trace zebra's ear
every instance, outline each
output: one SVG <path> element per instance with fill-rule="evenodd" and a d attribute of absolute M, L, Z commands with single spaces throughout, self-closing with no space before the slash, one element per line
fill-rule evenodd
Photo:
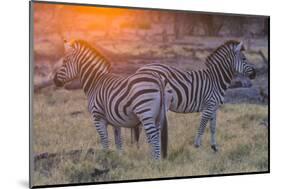
<path fill-rule="evenodd" d="M 64 39 L 64 46 L 65 52 L 69 52 L 69 51 L 73 50 L 73 45 L 72 47 L 71 42 L 68 42 L 68 41 Z"/>
<path fill-rule="evenodd" d="M 244 50 L 243 44 L 242 40 L 237 46 L 235 49 L 235 52 L 241 52 L 239 51 Z"/>

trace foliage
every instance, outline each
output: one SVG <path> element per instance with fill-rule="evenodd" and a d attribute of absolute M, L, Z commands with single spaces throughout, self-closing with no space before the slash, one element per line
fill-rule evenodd
<path fill-rule="evenodd" d="M 259 123 L 266 117 L 268 108 L 266 105 L 244 104 L 225 104 L 219 109 L 217 122 L 218 122 L 217 138 L 220 152 L 214 153 L 210 147 L 210 135 L 209 128 L 206 128 L 202 146 L 198 149 L 193 147 L 193 140 L 199 124 L 200 115 L 196 113 L 192 114 L 179 114 L 168 112 L 169 132 L 168 158 L 159 162 L 151 160 L 150 148 L 146 141 L 144 134 L 141 135 L 139 149 L 130 140 L 130 130 L 123 129 L 122 133 L 124 144 L 124 148 L 122 153 L 118 153 L 113 143 L 113 131 L 109 126 L 110 146 L 110 151 L 102 151 L 99 136 L 93 126 L 89 115 L 87 111 L 86 99 L 81 91 L 71 91 L 59 90 L 51 91 L 47 89 L 34 95 L 33 150 L 35 154 L 46 152 L 53 153 L 67 152 L 76 149 L 80 149 L 84 152 L 76 158 L 72 158 L 64 155 L 60 156 L 60 161 L 55 161 L 50 165 L 50 161 L 42 160 L 33 173 L 34 179 L 36 185 L 48 184 L 56 184 L 79 182 L 94 182 L 120 180 L 152 178 L 184 176 L 215 174 L 262 171 L 266 171 L 268 167 L 268 143 L 267 138 L 268 136 L 267 129 Z M 94 148 L 94 153 L 87 155 L 83 155 L 90 148 Z M 72 114 L 77 111 L 82 112 L 78 114 Z"/>

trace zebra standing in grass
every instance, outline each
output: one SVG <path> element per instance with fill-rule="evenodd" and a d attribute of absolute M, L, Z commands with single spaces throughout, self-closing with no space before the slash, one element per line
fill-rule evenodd
<path fill-rule="evenodd" d="M 110 73 L 111 64 L 100 53 L 86 42 L 81 40 L 77 40 L 70 43 L 65 43 L 65 53 L 62 66 L 56 72 L 54 78 L 54 82 L 56 86 L 61 86 L 77 77 L 79 78 L 85 93 L 88 99 L 88 109 L 91 114 L 97 130 L 101 138 L 101 142 L 104 149 L 108 149 L 108 141 L 107 124 L 114 126 L 115 140 L 117 148 L 121 149 L 121 131 L 120 127 L 126 127 L 131 128 L 141 123 L 146 133 L 148 142 L 151 144 L 154 159 L 160 159 L 160 153 L 165 158 L 167 154 L 167 127 L 165 103 L 165 85 L 164 81 L 158 74 L 151 72 L 136 73 L 126 78 L 117 76 Z"/>
<path fill-rule="evenodd" d="M 160 64 L 155 64 L 147 65 L 139 69 L 137 73 L 151 71 L 157 73 L 166 79 L 170 85 L 173 91 L 172 100 L 169 109 L 174 112 L 184 113 L 195 112 L 202 112 L 200 125 L 195 140 L 195 146 L 198 147 L 201 145 L 201 139 L 208 121 L 210 121 L 211 139 L 211 147 L 214 151 L 218 150 L 216 142 L 216 113 L 219 105 L 223 103 L 225 93 L 231 82 L 235 73 L 240 73 L 247 76 L 252 80 L 255 76 L 255 69 L 249 64 L 248 64 L 245 56 L 242 51 L 244 50 L 243 43 L 231 40 L 220 46 L 210 55 L 206 58 L 206 68 L 201 70 L 185 72 L 173 67 Z"/>

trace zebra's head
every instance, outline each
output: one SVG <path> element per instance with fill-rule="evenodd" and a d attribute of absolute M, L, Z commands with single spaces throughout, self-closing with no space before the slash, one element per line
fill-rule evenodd
<path fill-rule="evenodd" d="M 78 66 L 76 62 L 74 57 L 75 51 L 74 47 L 72 42 L 70 42 L 64 41 L 65 53 L 64 51 L 63 64 L 56 70 L 55 74 L 54 79 L 53 79 L 56 86 L 59 87 L 63 86 L 66 83 L 76 78 L 78 74 Z"/>
<path fill-rule="evenodd" d="M 234 53 L 233 66 L 234 72 L 244 75 L 250 78 L 250 79 L 254 79 L 256 75 L 256 73 L 254 67 L 250 64 L 248 62 L 246 58 L 246 57 L 243 52 L 244 48 L 243 46 L 243 42 L 241 42 L 235 46 L 234 47 Z"/>

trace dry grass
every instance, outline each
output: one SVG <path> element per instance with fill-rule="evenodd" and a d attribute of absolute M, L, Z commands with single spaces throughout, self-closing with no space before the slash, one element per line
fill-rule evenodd
<path fill-rule="evenodd" d="M 81 149 L 85 152 L 90 148 L 94 148 L 95 152 L 90 157 L 82 156 L 75 160 L 69 159 L 62 157 L 61 161 L 50 168 L 46 162 L 42 161 L 39 166 L 33 173 L 35 185 L 55 184 L 59 184 L 83 182 L 91 182 L 151 178 L 183 176 L 215 174 L 260 171 L 266 171 L 268 167 L 268 140 L 268 129 L 260 124 L 264 118 L 268 117 L 267 110 L 268 106 L 249 104 L 223 105 L 218 112 L 218 123 L 217 139 L 220 149 L 219 153 L 214 153 L 211 149 L 209 144 L 210 138 L 209 128 L 207 128 L 204 137 L 203 143 L 201 148 L 197 149 L 193 147 L 193 141 L 200 119 L 199 114 L 182 114 L 168 113 L 169 129 L 169 137 L 168 158 L 159 162 L 151 161 L 150 150 L 142 132 L 140 143 L 140 148 L 130 144 L 130 131 L 123 128 L 124 150 L 122 154 L 118 154 L 114 147 L 112 129 L 109 127 L 111 142 L 111 150 L 105 153 L 101 148 L 98 135 L 87 111 L 87 104 L 86 99 L 82 91 L 71 91 L 59 90 L 53 91 L 48 89 L 34 96 L 33 141 L 33 150 L 35 154 L 45 152 L 58 152 L 69 151 L 75 149 Z M 98 175 L 93 175 L 94 170 L 105 170 L 109 172 Z"/>

